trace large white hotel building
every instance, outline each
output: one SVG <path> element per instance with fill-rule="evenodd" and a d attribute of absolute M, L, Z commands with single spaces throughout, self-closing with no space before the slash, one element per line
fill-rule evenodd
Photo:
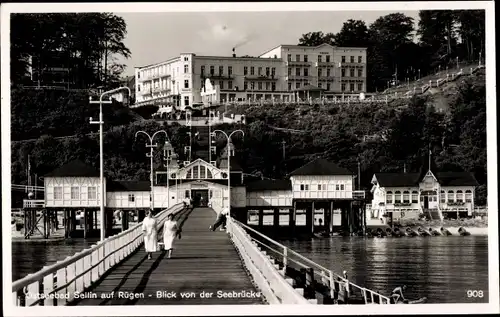
<path fill-rule="evenodd" d="M 323 44 L 315 47 L 291 45 L 280 45 L 256 57 L 216 56 L 202 56 L 191 53 L 183 53 L 179 56 L 162 62 L 135 68 L 136 92 L 136 106 L 140 104 L 178 102 L 181 107 L 203 102 L 202 90 L 208 78 L 217 91 L 219 101 L 271 100 L 290 100 L 299 92 L 315 91 L 326 97 L 341 94 L 359 94 L 366 91 L 366 48 L 335 47 L 328 44 Z"/>

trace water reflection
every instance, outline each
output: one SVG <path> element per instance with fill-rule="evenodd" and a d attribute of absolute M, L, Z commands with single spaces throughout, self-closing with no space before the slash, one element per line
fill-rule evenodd
<path fill-rule="evenodd" d="M 487 237 L 469 237 L 434 237 L 430 238 L 420 237 L 413 238 L 375 239 L 352 237 L 335 237 L 328 239 L 317 239 L 306 241 L 283 241 L 284 244 L 308 257 L 322 265 L 332 269 L 337 273 L 347 270 L 350 278 L 357 284 L 380 292 L 387 295 L 396 287 L 404 284 L 408 286 L 406 293 L 408 298 L 415 299 L 426 296 L 429 303 L 484 303 L 488 301 L 488 270 Z M 481 299 L 467 298 L 467 290 L 483 290 L 485 296 Z"/>

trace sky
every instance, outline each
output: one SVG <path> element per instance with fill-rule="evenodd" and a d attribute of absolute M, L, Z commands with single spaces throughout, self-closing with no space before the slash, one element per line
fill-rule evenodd
<path fill-rule="evenodd" d="M 289 44 L 296 45 L 302 34 L 315 31 L 330 32 L 337 33 L 347 19 L 362 20 L 369 25 L 381 16 L 396 12 L 400 12 L 415 19 L 415 28 L 418 22 L 418 11 L 403 11 L 327 11 L 309 12 L 305 11 L 277 12 L 170 12 L 148 13 L 114 13 L 123 18 L 127 25 L 127 33 L 124 43 L 131 51 L 131 56 L 128 60 L 120 59 L 127 66 L 124 75 L 128 76 L 134 74 L 134 68 L 163 61 L 177 56 L 181 53 L 194 53 L 200 55 L 231 56 L 232 48 L 237 45 L 236 54 L 240 56 L 244 55 L 257 56 L 264 52 L 281 44 Z"/>

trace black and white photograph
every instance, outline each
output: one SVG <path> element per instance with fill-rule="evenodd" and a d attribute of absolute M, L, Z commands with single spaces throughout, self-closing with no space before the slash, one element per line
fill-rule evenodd
<path fill-rule="evenodd" d="M 246 3 L 192 3 L 118 3 L 2 4 L 2 175 L 4 314 L 8 316 L 69 316 L 307 314 L 499 313 L 498 230 L 494 2 Z"/>

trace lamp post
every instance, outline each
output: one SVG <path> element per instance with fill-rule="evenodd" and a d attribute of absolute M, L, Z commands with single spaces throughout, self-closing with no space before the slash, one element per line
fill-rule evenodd
<path fill-rule="evenodd" d="M 228 172 L 228 176 L 227 174 L 228 180 L 228 200 L 229 214 L 230 216 L 231 208 L 231 199 L 230 178 L 230 161 L 231 147 L 233 147 L 232 140 L 232 136 L 236 133 L 240 131 L 244 138 L 244 133 L 243 131 L 238 129 L 239 130 L 235 130 L 228 135 L 228 134 L 221 130 L 214 130 L 214 134 L 218 132 L 222 134 L 226 137 L 228 145 L 227 144 L 228 150 L 227 149 L 228 168 L 227 166 Z"/>
<path fill-rule="evenodd" d="M 169 189 L 170 184 L 169 186 L 170 177 L 169 170 L 170 162 L 175 161 L 178 163 L 178 156 L 176 153 L 172 153 L 174 149 L 169 140 L 167 139 L 168 140 L 165 144 L 163 149 L 164 153 L 164 160 L 167 161 L 166 167 L 167 169 L 167 195 L 170 196 Z M 175 176 L 176 188 L 176 203 L 178 203 L 178 197 L 177 178 L 178 174 L 176 170 Z M 168 197 L 168 201 L 169 202 L 170 197 L 169 199 Z M 168 203 L 168 207 L 170 204 Z"/>
<path fill-rule="evenodd" d="M 90 116 L 90 124 L 100 124 L 100 190 L 100 221 L 101 223 L 100 238 L 102 242 L 105 238 L 105 231 L 104 224 L 105 218 L 104 213 L 105 209 L 104 204 L 105 197 L 104 182 L 104 170 L 103 147 L 103 126 L 104 122 L 103 119 L 102 104 L 111 104 L 112 102 L 111 100 L 103 101 L 103 96 L 122 90 L 127 90 L 130 97 L 131 93 L 130 88 L 126 87 L 120 87 L 118 88 L 101 93 L 99 101 L 92 101 L 92 97 L 89 98 L 89 103 L 94 104 L 99 103 L 100 108 L 99 117 L 99 121 L 94 121 Z"/>
<path fill-rule="evenodd" d="M 151 193 L 151 204 L 150 206 L 151 210 L 154 210 L 154 177 L 153 170 L 154 166 L 153 153 L 153 149 L 157 147 L 158 145 L 157 143 L 153 144 L 153 141 L 156 136 L 160 133 L 164 133 L 166 137 L 166 142 L 170 142 L 168 136 L 167 132 L 165 130 L 161 130 L 157 131 L 151 136 L 146 132 L 141 130 L 141 131 L 136 132 L 135 137 L 136 139 L 139 134 L 144 134 L 148 139 L 150 144 L 146 143 L 146 147 L 150 149 L 150 153 L 146 156 L 150 158 L 150 171 Z M 169 196 L 168 189 L 168 183 L 167 186 L 167 197 Z M 169 207 L 168 200 L 167 198 L 167 208 Z"/>

